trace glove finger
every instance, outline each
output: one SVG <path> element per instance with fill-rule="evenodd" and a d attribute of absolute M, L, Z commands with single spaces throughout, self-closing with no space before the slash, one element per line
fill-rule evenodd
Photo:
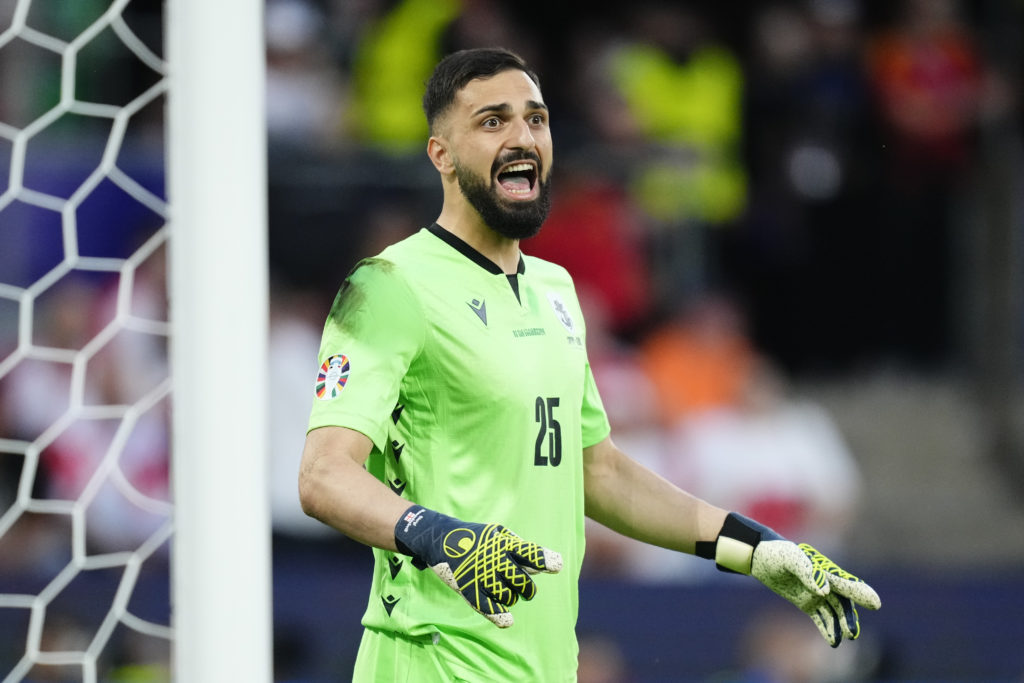
<path fill-rule="evenodd" d="M 818 570 L 822 572 L 827 578 L 830 590 L 836 590 L 842 595 L 851 599 L 855 602 L 870 609 L 879 609 L 881 605 L 880 597 L 871 587 L 854 575 L 838 566 L 832 561 L 808 544 L 802 543 L 799 547 L 807 556 Z"/>
<path fill-rule="evenodd" d="M 474 583 L 458 591 L 474 610 L 489 618 L 498 615 L 508 613 L 510 607 L 517 603 L 518 595 L 503 585 L 494 590 L 487 590 Z"/>
<path fill-rule="evenodd" d="M 454 573 L 449 563 L 443 562 L 431 567 L 432 571 L 446 584 L 454 590 L 458 592 L 461 592 L 460 586 L 454 576 Z"/>
<path fill-rule="evenodd" d="M 875 610 L 881 608 L 881 600 L 876 591 L 863 581 L 851 575 L 840 576 L 830 572 L 827 577 L 832 590 L 839 594 L 868 609 Z"/>
<path fill-rule="evenodd" d="M 514 618 L 506 605 L 499 603 L 484 595 L 467 590 L 461 592 L 463 596 L 474 609 L 500 628 L 507 628 L 514 623 Z"/>
<path fill-rule="evenodd" d="M 553 551 L 531 542 L 525 541 L 517 536 L 511 535 L 515 537 L 510 541 L 506 549 L 513 560 L 529 573 L 536 573 L 540 572 L 555 573 L 561 570 L 563 563 L 560 553 Z"/>
<path fill-rule="evenodd" d="M 827 600 L 822 607 L 822 613 L 827 611 L 828 617 L 828 623 L 830 627 L 830 631 L 833 635 L 833 640 L 829 640 L 831 647 L 835 648 L 839 646 L 843 639 L 843 634 L 840 623 L 840 616 L 841 612 L 837 612 Z"/>
<path fill-rule="evenodd" d="M 826 597 L 833 611 L 839 615 L 839 622 L 842 633 L 847 639 L 854 640 L 858 638 L 860 630 L 859 617 L 853 602 L 848 598 L 834 593 Z"/>
<path fill-rule="evenodd" d="M 440 563 L 431 567 L 432 571 L 447 585 L 462 596 L 475 610 L 487 616 L 507 612 L 509 606 L 514 605 L 518 598 L 516 594 L 496 580 L 497 590 L 490 590 L 485 586 L 481 585 L 479 579 L 474 579 L 464 586 L 460 585 L 448 563 Z"/>
<path fill-rule="evenodd" d="M 837 634 L 831 612 L 827 607 L 820 606 L 816 608 L 808 610 L 807 613 L 819 631 L 822 636 L 829 644 L 833 648 L 838 646 L 841 635 Z"/>
<path fill-rule="evenodd" d="M 509 560 L 502 562 L 498 570 L 498 575 L 500 579 L 509 590 L 522 597 L 527 600 L 532 599 L 536 593 L 536 586 L 534 582 L 523 568 L 513 560 Z"/>
<path fill-rule="evenodd" d="M 521 593 L 519 587 L 529 592 L 530 588 L 521 585 L 517 585 L 511 571 L 506 572 L 502 567 L 497 567 L 494 571 L 478 575 L 468 584 L 463 587 L 462 592 L 471 596 L 479 595 L 481 600 L 488 599 L 499 605 L 510 607 L 516 603 Z M 529 580 L 524 572 L 519 572 L 519 578 Z M 502 563 L 511 567 L 513 563 L 507 561 Z M 488 608 L 486 612 L 497 611 Z M 535 587 L 531 590 L 535 592 Z"/>
<path fill-rule="evenodd" d="M 485 614 L 492 614 L 505 612 L 518 601 L 518 595 L 503 586 L 494 593 L 474 587 L 468 587 L 461 592 L 475 609 Z"/>
<path fill-rule="evenodd" d="M 843 632 L 840 626 L 840 618 L 839 613 L 830 605 L 827 598 L 818 604 L 818 614 L 825 629 L 825 638 L 830 646 L 837 647 L 843 642 Z"/>
<path fill-rule="evenodd" d="M 475 585 L 468 587 L 464 590 L 460 588 L 448 563 L 441 563 L 431 568 L 442 581 L 463 597 L 470 606 L 500 628 L 507 628 L 513 625 L 514 619 L 506 606 L 496 602 L 481 593 Z"/>
<path fill-rule="evenodd" d="M 484 614 L 484 616 L 499 628 L 510 628 L 514 623 L 514 618 L 511 612 L 501 612 L 503 613 L 488 614 Z"/>

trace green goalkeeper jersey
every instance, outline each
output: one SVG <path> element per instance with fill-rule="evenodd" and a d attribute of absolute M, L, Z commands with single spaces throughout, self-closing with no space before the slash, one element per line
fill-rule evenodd
<path fill-rule="evenodd" d="M 325 324 L 309 430 L 334 424 L 367 434 L 374 446 L 366 468 L 398 494 L 414 502 L 468 521 L 500 523 L 528 540 L 562 553 L 565 565 L 561 573 L 537 575 L 537 598 L 514 605 L 515 626 L 498 630 L 430 571 L 416 570 L 407 556 L 377 549 L 371 594 L 363 620 L 365 627 L 430 640 L 465 680 L 533 680 L 542 671 L 546 680 L 576 680 L 578 581 L 584 550 L 584 506 L 582 450 L 608 436 L 609 425 L 588 364 L 584 322 L 571 278 L 561 266 L 523 255 L 516 275 L 511 276 L 436 223 L 357 265 L 340 290 Z"/>

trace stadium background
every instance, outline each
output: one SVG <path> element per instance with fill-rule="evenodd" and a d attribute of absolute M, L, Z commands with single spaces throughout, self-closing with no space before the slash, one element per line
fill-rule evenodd
<path fill-rule="evenodd" d="M 501 43 L 523 53 L 539 71 L 555 134 L 555 211 L 545 232 L 523 248 L 568 265 L 592 313 L 588 321 L 603 390 L 625 439 L 663 472 L 698 487 L 730 463 L 697 463 L 678 439 L 706 409 L 733 411 L 743 395 L 728 383 L 768 375 L 786 405 L 811 405 L 840 434 L 840 481 L 806 483 L 844 502 L 828 510 L 840 518 L 808 532 L 883 595 L 883 611 L 863 614 L 864 640 L 832 652 L 772 609 L 774 598 L 758 587 L 595 534 L 582 585 L 580 631 L 587 653 L 581 679 L 601 673 L 627 681 L 755 680 L 751 663 L 765 647 L 805 662 L 810 680 L 1022 680 L 1024 612 L 1024 281 L 1021 76 L 1024 5 L 1015 0 L 883 2 L 817 0 L 762 3 L 550 3 L 544 7 L 476 0 L 272 0 L 267 4 L 270 265 L 273 279 L 271 366 L 276 665 L 279 680 L 328 680 L 352 662 L 368 583 L 368 551 L 299 518 L 293 485 L 318 326 L 340 280 L 357 259 L 434 219 L 440 199 L 436 177 L 424 154 L 419 88 L 439 54 L 458 47 Z M 6 282 L 32 282 L 60 257 L 59 217 L 12 205 L 0 214 L 0 266 Z M 125 255 L 161 224 L 160 218 L 103 186 L 79 217 L 83 245 L 96 254 Z M 5 123 L 29 122 L 53 100 L 59 64 L 8 47 L 0 56 Z M 58 194 L 77 186 L 101 150 L 102 134 L 83 118 L 56 135 L 62 152 L 31 157 L 27 176 Z M 154 75 L 114 44 L 96 45 L 117 75 L 80 72 L 81 85 L 96 101 L 123 102 L 153 83 Z M 133 132 L 124 162 L 153 192 L 163 192 L 162 110 L 151 106 Z M 84 27 L 108 4 L 92 0 L 68 6 L 36 4 L 38 25 L 57 31 Z M 161 46 L 161 3 L 133 1 L 124 15 L 158 54 Z M 692 394 L 674 362 L 686 352 L 720 370 Z M 822 503 L 793 497 L 754 502 L 785 524 Z M 143 583 L 138 609 L 160 614 L 167 606 L 166 587 L 157 575 Z M 696 324 L 728 345 L 694 348 L 682 331 Z M 13 347 L 10 311 L 4 308 L 0 350 Z M 85 586 L 79 606 L 107 597 L 102 586 Z M 18 473 L 3 472 L 8 489 Z"/>

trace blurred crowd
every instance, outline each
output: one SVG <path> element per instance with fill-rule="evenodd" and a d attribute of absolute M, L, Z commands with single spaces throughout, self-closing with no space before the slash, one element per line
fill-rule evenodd
<path fill-rule="evenodd" d="M 954 330 L 972 273 L 970 220 L 983 170 L 987 130 L 1020 130 L 1020 90 L 998 3 L 960 3 L 955 0 L 796 0 L 731 4 L 659 2 L 552 4 L 541 11 L 495 0 L 266 0 L 266 24 L 272 298 L 269 383 L 274 537 L 281 543 L 337 544 L 337 536 L 301 513 L 295 490 L 321 325 L 336 287 L 355 261 L 432 222 L 439 207 L 438 183 L 424 156 L 426 129 L 418 99 L 436 59 L 455 48 L 500 44 L 520 52 L 539 72 L 555 135 L 554 206 L 543 232 L 522 244 L 525 252 L 561 263 L 573 274 L 585 309 L 591 364 L 620 446 L 673 482 L 724 507 L 741 511 L 841 559 L 846 532 L 857 517 L 862 481 L 857 459 L 828 411 L 799 393 L 799 378 L 890 363 L 921 369 L 947 368 L 966 354 Z M 69 275 L 34 302 L 32 343 L 57 353 L 0 366 L 0 438 L 20 443 L 46 439 L 29 487 L 39 499 L 77 501 L 103 467 L 114 471 L 89 508 L 88 543 L 97 553 L 137 548 L 165 521 L 169 496 L 167 399 L 149 400 L 166 376 L 166 337 L 123 329 L 82 367 L 63 360 L 59 351 L 81 352 L 118 315 L 136 320 L 167 321 L 164 254 L 161 248 L 124 284 L 123 275 Z M 591 526 L 585 574 L 653 582 L 711 580 L 704 563 L 630 542 Z M 52 573 L 68 560 L 70 527 L 65 515 L 25 514 L 0 540 L 0 578 Z M 60 230 L 39 237 L 0 225 L 11 249 L 0 255 L 0 283 L 22 287 L 33 282 L 27 265 L 60 248 Z M 26 457 L 0 454 L 0 512 L 11 506 L 24 482 Z M 42 94 L 20 99 L 0 95 L 0 122 L 19 128 L 30 120 Z M 18 311 L 0 297 L 0 364 L 18 348 Z M 30 90 L 25 64 L 46 68 L 20 53 L 0 62 L 3 81 Z M 128 59 L 122 81 L 96 84 L 97 89 L 149 87 L 144 65 Z M 126 428 L 117 410 L 67 420 L 68 406 L 138 406 Z M 132 2 L 140 34 L 159 26 L 160 3 Z M 151 107 L 140 114 L 142 140 L 159 139 L 162 115 Z M 154 227 L 149 216 L 136 220 L 135 245 Z M 755 671 L 758 653 L 778 650 L 751 642 L 747 654 Z M 581 668 L 581 680 L 610 669 Z"/>
<path fill-rule="evenodd" d="M 955 350 L 954 319 L 961 304 L 953 284 L 971 276 L 964 258 L 972 236 L 960 226 L 977 190 L 981 131 L 1004 121 L 1020 127 L 1019 91 L 994 27 L 1000 13 L 953 0 L 908 0 L 896 3 L 808 0 L 751 4 L 743 19 L 710 3 L 598 3 L 585 12 L 550 6 L 542 20 L 494 0 L 391 1 L 271 0 L 267 6 L 268 126 L 272 145 L 271 210 L 275 263 L 286 277 L 330 289 L 345 266 L 381 242 L 378 221 L 417 227 L 430 220 L 436 186 L 423 165 L 426 130 L 419 104 L 424 80 L 439 55 L 456 48 L 501 43 L 522 53 L 541 74 L 555 134 L 557 203 L 546 230 L 525 249 L 563 263 L 605 309 L 613 332 L 632 341 L 691 301 L 712 291 L 733 297 L 745 311 L 757 342 L 789 371 L 846 369 L 881 357 L 921 367 L 941 366 Z M 325 245 L 344 234 L 344 254 Z M 989 41 L 981 41 L 980 22 L 987 22 Z"/>

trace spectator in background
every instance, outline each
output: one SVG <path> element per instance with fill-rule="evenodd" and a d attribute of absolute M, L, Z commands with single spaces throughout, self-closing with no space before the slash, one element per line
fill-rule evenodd
<path fill-rule="evenodd" d="M 136 268 L 111 281 L 95 305 L 95 317 L 103 326 L 115 319 L 121 328 L 89 361 L 85 385 L 98 384 L 102 402 L 109 405 L 133 405 L 143 412 L 136 418 L 126 417 L 123 424 L 107 423 L 107 429 L 130 429 L 130 434 L 115 455 L 117 464 L 103 492 L 92 506 L 92 513 L 104 517 L 91 527 L 92 538 L 112 549 L 134 549 L 170 518 L 170 419 L 168 337 L 161 333 L 169 320 L 167 284 L 167 249 L 161 243 Z M 71 452 L 72 459 L 80 456 Z M 130 293 L 123 291 L 130 285 Z"/>
<path fill-rule="evenodd" d="M 71 368 L 69 364 L 25 358 L 2 378 L 5 386 L 3 411 L 6 416 L 6 425 L 12 438 L 33 441 L 61 415 L 68 410 L 70 404 Z M 34 309 L 33 344 L 50 348 L 76 350 L 82 348 L 95 331 L 92 325 L 92 316 L 100 288 L 93 278 L 72 277 L 56 284 L 36 299 Z M 82 397 L 85 402 L 95 402 L 97 385 L 89 385 L 90 393 Z"/>
<path fill-rule="evenodd" d="M 752 17 L 749 73 L 744 128 L 746 157 L 751 180 L 748 210 L 737 230 L 726 237 L 722 254 L 725 279 L 743 289 L 751 314 L 751 335 L 791 373 L 850 364 L 862 357 L 875 330 L 876 303 L 865 287 L 865 272 L 873 272 L 883 255 L 876 238 L 877 215 L 871 210 L 876 170 L 873 149 L 878 146 L 869 129 L 868 87 L 863 68 L 860 6 L 852 0 L 809 0 L 797 3 L 771 3 L 759 6 Z"/>
<path fill-rule="evenodd" d="M 688 219 L 717 225 L 735 218 L 744 206 L 745 185 L 743 168 L 737 163 L 741 130 L 741 101 L 745 83 L 739 61 L 727 47 L 715 40 L 710 22 L 695 8 L 656 2 L 643 2 L 629 10 L 630 26 L 622 41 L 613 44 L 604 58 L 609 80 L 623 99 L 643 138 L 665 153 L 661 163 L 651 163 L 637 180 L 638 200 L 651 217 L 673 223 Z"/>
<path fill-rule="evenodd" d="M 28 442 L 36 440 L 69 406 L 71 367 L 67 364 L 24 358 L 0 378 L 0 435 L 6 439 Z M 0 576 L 32 575 L 43 571 L 58 572 L 70 555 L 70 518 L 24 512 L 0 538 Z M 87 340 L 88 317 L 93 299 L 98 295 L 95 282 L 76 280 L 39 297 L 34 308 L 34 342 L 56 348 L 80 348 Z M 2 454 L 3 476 L 7 477 L 2 490 L 4 511 L 16 500 L 27 462 L 26 458 Z M 36 478 L 30 485 L 32 495 L 42 497 L 48 493 L 49 473 L 45 460 L 36 470 Z"/>
<path fill-rule="evenodd" d="M 579 638 L 579 652 L 578 656 L 579 664 L 576 683 L 627 683 L 634 679 L 629 673 L 629 667 L 622 647 L 612 636 L 596 633 L 583 633 Z"/>
<path fill-rule="evenodd" d="M 734 402 L 688 415 L 677 424 L 669 444 L 677 456 L 666 467 L 669 478 L 704 497 L 725 501 L 731 508 L 761 520 L 784 535 L 802 537 L 825 553 L 841 554 L 846 531 L 854 518 L 861 490 L 861 478 L 858 466 L 830 415 L 817 403 L 790 395 L 784 376 L 769 360 L 761 358 L 754 364 Z"/>
<path fill-rule="evenodd" d="M 270 317 L 268 394 L 270 423 L 269 427 L 271 503 L 272 526 L 275 536 L 303 540 L 325 539 L 329 532 L 328 528 L 305 515 L 301 508 L 296 492 L 294 473 L 298 469 L 302 445 L 302 431 L 308 419 L 307 399 L 310 376 L 308 359 L 316 354 L 319 346 L 321 327 L 318 319 L 320 302 L 308 292 L 298 291 L 277 280 L 272 288 Z"/>
<path fill-rule="evenodd" d="M 868 48 L 868 67 L 888 141 L 894 147 L 891 160 L 906 172 L 947 174 L 961 169 L 970 161 L 973 135 L 979 110 L 979 100 L 984 63 L 969 26 L 962 20 L 957 0 L 903 0 L 899 5 L 902 14 L 896 24 L 875 34 Z M 899 175 L 891 179 L 907 185 L 917 182 L 916 178 Z"/>
<path fill-rule="evenodd" d="M 697 412 L 735 404 L 749 378 L 754 358 L 754 351 L 746 329 L 746 322 L 737 304 L 725 294 L 706 294 L 680 306 L 671 317 L 644 337 L 640 343 L 641 361 L 656 390 L 661 423 L 669 429 L 689 415 Z"/>
<path fill-rule="evenodd" d="M 519 22 L 519 18 L 508 3 L 504 3 L 499 0 L 460 0 L 460 12 L 453 21 L 446 27 L 441 40 L 444 52 L 449 52 L 461 49 L 499 45 L 513 46 L 516 51 L 531 62 L 540 65 L 542 61 L 542 54 L 532 32 Z"/>
<path fill-rule="evenodd" d="M 964 190 L 965 172 L 972 167 L 975 151 L 975 136 L 980 113 L 983 75 L 987 67 L 968 25 L 962 20 L 956 0 L 903 0 L 898 21 L 872 35 L 866 52 L 866 66 L 873 90 L 884 147 L 878 195 L 877 213 L 883 233 L 877 247 L 885 256 L 873 278 L 880 287 L 875 299 L 889 350 L 901 360 L 930 365 L 944 361 L 950 339 L 952 209 Z"/>
<path fill-rule="evenodd" d="M 418 153 L 428 132 L 418 111 L 423 86 L 441 54 L 465 48 L 507 45 L 532 61 L 539 62 L 540 52 L 528 32 L 521 30 L 507 6 L 494 0 L 400 0 L 378 14 L 357 43 L 352 62 L 354 98 L 346 134 L 373 149 L 397 154 Z"/>
<path fill-rule="evenodd" d="M 614 429 L 625 428 L 615 439 L 641 463 L 677 484 L 683 483 L 681 454 L 671 439 L 678 425 L 694 414 L 731 405 L 738 400 L 755 357 L 751 342 L 746 336 L 745 321 L 735 302 L 725 295 L 715 293 L 695 298 L 677 308 L 674 315 L 642 336 L 636 346 L 624 347 L 610 342 L 600 315 L 596 318 L 598 334 L 588 339 L 595 381 L 602 392 L 611 389 L 611 394 L 603 399 Z M 646 582 L 690 581 L 714 574 L 691 558 L 622 537 L 588 519 L 587 528 L 588 552 L 583 570 L 590 575 L 619 575 Z M 596 327 L 590 318 L 601 310 L 592 303 L 585 306 L 589 327 Z"/>
<path fill-rule="evenodd" d="M 640 136 L 631 142 L 633 151 L 626 185 L 647 219 L 651 264 L 658 304 L 666 305 L 707 285 L 714 275 L 711 263 L 711 228 L 729 226 L 742 214 L 746 203 L 746 173 L 740 157 L 744 79 L 739 58 L 715 37 L 711 23 L 696 6 L 644 1 L 628 9 L 624 31 L 604 44 L 598 56 L 602 72 L 599 77 L 611 87 L 593 91 L 590 106 L 604 107 L 604 99 L 611 99 L 611 110 L 600 122 L 620 135 L 631 132 Z"/>
<path fill-rule="evenodd" d="M 132 330 L 123 317 L 120 330 L 88 355 L 83 376 L 76 377 L 70 363 L 24 359 L 5 377 L 4 408 L 6 423 L 15 437 L 32 442 L 59 423 L 64 427 L 43 443 L 34 495 L 47 499 L 77 501 L 87 495 L 87 538 L 91 550 L 112 551 L 135 549 L 169 518 L 168 431 L 167 400 L 161 400 L 159 385 L 167 377 L 164 337 Z M 130 316 L 143 328 L 146 321 L 166 321 L 166 301 L 162 287 L 163 261 L 161 251 L 129 280 L 124 278 L 102 283 L 92 278 L 68 277 L 37 300 L 38 323 L 32 340 L 35 346 L 77 352 L 96 340 L 115 320 L 115 315 Z M 119 287 L 129 281 L 134 285 L 125 310 L 117 309 Z M 120 410 L 132 404 L 141 410 L 137 415 L 120 415 Z M 88 414 L 89 408 L 107 408 L 106 413 Z M 81 408 L 71 401 L 80 394 Z"/>
<path fill-rule="evenodd" d="M 349 96 L 345 76 L 335 63 L 327 47 L 324 34 L 325 16 L 311 0 L 270 0 L 265 9 L 266 43 L 266 122 L 270 143 L 284 143 L 314 149 L 337 145 L 342 139 L 342 127 Z"/>
<path fill-rule="evenodd" d="M 459 0 L 401 0 L 388 11 L 382 14 L 364 34 L 356 50 L 353 63 L 353 101 L 351 110 L 349 134 L 357 141 L 373 148 L 396 153 L 419 152 L 428 133 L 426 125 L 419 113 L 423 85 L 441 54 L 441 38 L 448 25 L 458 17 L 463 3 Z"/>

